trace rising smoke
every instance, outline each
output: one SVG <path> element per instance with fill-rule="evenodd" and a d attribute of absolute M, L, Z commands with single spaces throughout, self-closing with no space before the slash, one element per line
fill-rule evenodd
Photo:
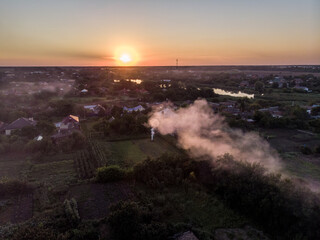
<path fill-rule="evenodd" d="M 245 133 L 240 130 L 231 129 L 225 122 L 223 117 L 214 113 L 205 100 L 197 100 L 186 108 L 181 108 L 175 111 L 172 106 L 160 109 L 155 109 L 152 113 L 149 119 L 149 125 L 164 135 L 167 134 L 176 134 L 178 138 L 178 142 L 181 147 L 189 151 L 192 156 L 197 157 L 210 157 L 213 161 L 222 155 L 228 153 L 234 156 L 235 160 L 244 161 L 251 163 L 257 163 L 263 166 L 269 171 L 280 171 L 280 162 L 276 153 L 265 140 L 255 133 Z"/>

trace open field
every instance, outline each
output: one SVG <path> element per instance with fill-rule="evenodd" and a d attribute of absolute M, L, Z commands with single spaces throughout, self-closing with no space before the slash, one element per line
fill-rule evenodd
<path fill-rule="evenodd" d="M 108 159 L 107 161 L 107 165 L 117 164 L 123 167 L 131 167 L 135 165 L 135 164 L 144 160 L 148 157 L 155 158 L 160 156 L 165 153 L 179 154 L 179 150 L 174 146 L 167 142 L 161 138 L 157 138 L 152 143 L 149 138 L 145 139 L 137 139 L 121 141 L 115 141 L 111 142 L 103 141 L 98 142 L 103 146 Z"/>
<path fill-rule="evenodd" d="M 275 101 L 279 103 L 292 104 L 293 101 L 296 105 L 303 104 L 303 105 L 308 104 L 312 102 L 318 102 L 320 98 L 320 94 L 318 93 L 300 93 L 296 92 L 284 93 L 282 89 L 272 89 L 272 93 L 263 95 L 263 96 L 256 95 L 255 98 L 257 99 L 270 100 Z"/>
<path fill-rule="evenodd" d="M 285 168 L 285 172 L 289 173 L 291 175 L 301 178 L 309 179 L 320 182 L 320 156 L 310 157 L 312 156 L 306 156 L 299 153 L 292 153 L 288 152 L 288 153 L 281 154 Z"/>
<path fill-rule="evenodd" d="M 297 177 L 302 178 L 309 179 L 320 182 L 320 154 L 308 155 L 301 154 L 300 147 L 305 146 L 311 149 L 315 149 L 316 146 L 320 145 L 320 139 L 318 135 L 312 135 L 295 130 L 285 129 L 271 129 L 262 131 L 262 135 L 269 138 L 268 143 L 269 141 L 270 145 L 278 151 L 282 160 L 283 166 L 283 171 L 288 174 Z"/>
<path fill-rule="evenodd" d="M 305 133 L 297 131 L 299 130 L 283 129 L 265 129 L 261 132 L 265 137 L 269 136 L 269 142 L 272 147 L 281 152 L 300 152 L 300 147 L 304 145 L 311 148 L 314 148 L 320 144 L 320 137 L 317 135 L 312 135 Z"/>

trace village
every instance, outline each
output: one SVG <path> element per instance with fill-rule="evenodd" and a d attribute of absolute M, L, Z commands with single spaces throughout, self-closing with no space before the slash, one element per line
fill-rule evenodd
<path fill-rule="evenodd" d="M 157 212 L 166 212 L 170 217 L 162 232 L 178 239 L 200 239 L 201 234 L 221 239 L 228 234 L 252 235 L 262 239 L 267 239 L 259 229 L 242 227 L 249 225 L 249 220 L 232 211 L 221 199 L 207 193 L 198 182 L 203 179 L 196 173 L 205 169 L 196 170 L 187 156 L 189 151 L 179 147 L 177 134 L 162 135 L 148 124 L 148 120 L 153 112 L 160 109 L 164 112 L 189 108 L 197 100 L 205 100 L 212 114 L 219 116 L 232 129 L 246 133 L 256 133 L 276 150 L 282 161 L 284 173 L 296 176 L 299 181 L 310 181 L 313 185 L 320 181 L 320 137 L 320 100 L 319 68 L 315 67 L 305 69 L 289 67 L 259 69 L 200 67 L 151 67 L 123 68 L 119 67 L 13 68 L 0 68 L 0 175 L 4 181 L 19 187 L 12 188 L 17 195 L 6 193 L 0 200 L 0 224 L 6 226 L 2 231 L 7 236 L 11 236 L 14 224 L 27 224 L 34 219 L 50 223 L 52 214 L 57 214 L 74 226 L 85 236 L 101 234 L 107 239 L 111 232 L 103 229 L 109 226 L 104 220 L 113 214 L 112 206 L 134 209 L 142 214 L 148 204 L 154 205 L 151 215 L 154 222 L 165 217 Z M 201 216 L 197 223 L 187 224 L 193 218 L 192 214 Z M 184 222 L 180 227 L 171 232 L 169 225 Z M 213 223 L 208 220 L 213 214 L 219 217 L 219 221 Z M 65 234 L 77 240 L 75 233 L 68 230 Z M 144 176 L 145 168 L 154 174 Z M 201 204 L 207 206 L 205 213 L 200 209 Z M 139 204 L 130 202 L 139 197 Z M 154 234 L 153 230 L 145 229 L 148 234 Z M 129 201 L 128 205 L 123 205 L 122 201 Z M 162 179 L 166 174 L 171 177 Z M 37 231 L 46 231 L 39 227 Z M 48 216 L 42 214 L 46 211 Z"/>

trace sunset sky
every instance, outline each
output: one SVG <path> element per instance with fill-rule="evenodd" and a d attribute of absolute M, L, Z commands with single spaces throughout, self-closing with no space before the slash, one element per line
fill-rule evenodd
<path fill-rule="evenodd" d="M 320 64 L 320 0 L 314 0 L 154 0 L 11 0 L 0 0 L 0 66 L 10 66 L 17 65 L 21 66 L 38 65 L 70 66 L 85 65 L 119 65 L 118 56 L 120 51 L 129 52 L 133 65 L 174 65 L 177 57 L 181 65 L 226 65 L 269 64 Z"/>

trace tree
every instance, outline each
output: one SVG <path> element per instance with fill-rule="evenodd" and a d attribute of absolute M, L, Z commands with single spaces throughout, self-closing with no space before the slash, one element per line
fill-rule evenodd
<path fill-rule="evenodd" d="M 53 124 L 53 123 L 47 121 L 41 120 L 43 121 L 39 121 L 36 126 L 40 133 L 41 134 L 47 135 L 51 135 L 55 130 L 56 128 Z"/>
<path fill-rule="evenodd" d="M 255 90 L 260 93 L 262 93 L 264 89 L 264 85 L 261 81 L 257 81 L 255 84 Z"/>
<path fill-rule="evenodd" d="M 272 88 L 278 88 L 279 86 L 280 85 L 276 82 L 273 82 L 272 84 Z"/>
<path fill-rule="evenodd" d="M 62 100 L 55 102 L 51 102 L 50 106 L 54 108 L 54 113 L 58 116 L 66 116 L 72 114 L 72 113 L 74 109 L 74 104 L 73 104 L 68 101 L 64 100 Z"/>
<path fill-rule="evenodd" d="M 303 120 L 305 120 L 309 118 L 309 116 L 306 110 L 298 106 L 295 106 L 292 111 L 293 116 L 298 119 Z"/>
<path fill-rule="evenodd" d="M 112 166 L 102 167 L 97 169 L 97 174 L 96 178 L 98 182 L 102 182 L 103 183 L 108 182 L 112 182 L 122 180 L 125 176 L 126 172 L 117 165 L 110 165 Z"/>
<path fill-rule="evenodd" d="M 312 116 L 316 116 L 320 114 L 320 106 L 316 107 L 315 107 L 311 109 L 311 114 Z"/>

